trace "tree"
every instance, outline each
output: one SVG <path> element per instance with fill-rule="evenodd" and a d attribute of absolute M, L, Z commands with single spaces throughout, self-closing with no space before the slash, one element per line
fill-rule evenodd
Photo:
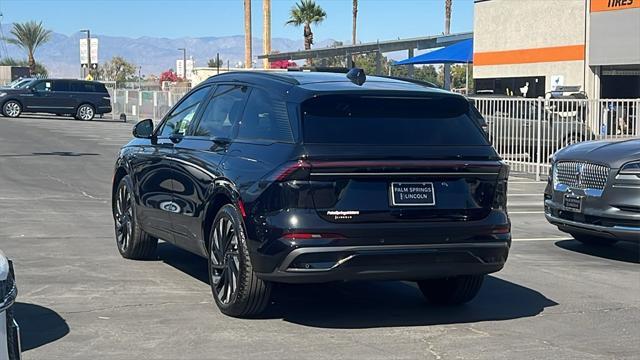
<path fill-rule="evenodd" d="M 295 62 L 288 60 L 278 60 L 271 62 L 269 68 L 276 69 L 286 69 L 290 67 L 297 67 L 297 65 Z"/>
<path fill-rule="evenodd" d="M 27 59 L 17 60 L 13 58 L 5 58 L 0 61 L 0 66 L 12 66 L 29 67 L 29 62 Z M 44 78 L 48 77 L 48 71 L 44 65 L 35 61 L 34 70 L 30 70 L 31 76 Z"/>
<path fill-rule="evenodd" d="M 310 50 L 313 43 L 313 33 L 311 27 L 312 24 L 318 24 L 326 19 L 326 13 L 320 6 L 316 4 L 314 0 L 300 0 L 300 2 L 295 4 L 290 11 L 290 18 L 286 23 L 287 25 L 304 26 L 304 30 L 303 34 L 304 38 L 304 46 L 305 50 Z M 313 60 L 309 58 L 307 60 L 309 64 L 312 64 Z"/>
<path fill-rule="evenodd" d="M 358 0 L 353 0 L 352 9 L 352 44 L 356 46 L 357 36 L 357 20 L 358 4 Z"/>
<path fill-rule="evenodd" d="M 467 76 L 466 78 L 467 65 L 454 65 L 451 67 L 452 79 L 452 88 L 465 88 L 466 84 Z M 474 88 L 473 83 L 473 67 L 469 64 L 469 88 L 472 89 Z"/>
<path fill-rule="evenodd" d="M 161 84 L 162 83 L 166 81 L 169 82 L 177 82 L 181 80 L 175 72 L 171 69 L 170 69 L 160 74 L 159 80 Z"/>
<path fill-rule="evenodd" d="M 245 11 L 244 16 L 245 38 L 245 61 L 244 68 L 252 68 L 252 40 L 251 17 L 251 0 L 244 0 L 244 9 Z"/>
<path fill-rule="evenodd" d="M 221 59 L 212 58 L 208 60 L 207 66 L 211 68 L 223 67 L 224 63 L 225 62 Z"/>
<path fill-rule="evenodd" d="M 263 53 L 267 55 L 271 53 L 271 0 L 263 0 Z M 265 58 L 263 61 L 263 66 L 266 70 L 270 67 L 269 59 Z"/>
<path fill-rule="evenodd" d="M 104 80 L 114 81 L 117 83 L 122 83 L 134 80 L 136 75 L 137 67 L 133 64 L 129 62 L 122 57 L 118 56 L 114 56 L 111 60 L 106 62 L 99 70 L 99 77 Z"/>
<path fill-rule="evenodd" d="M 445 36 L 450 34 L 450 30 L 452 6 L 452 0 L 445 0 L 445 27 L 444 32 Z M 444 80 L 444 85 L 447 90 L 451 89 L 450 88 L 451 83 L 450 72 L 451 74 L 450 64 L 444 64 L 444 70 L 443 68 L 444 73 L 443 77 L 447 76 Z"/>
<path fill-rule="evenodd" d="M 448 35 L 450 32 L 450 25 L 452 9 L 452 0 L 445 0 L 445 35 Z"/>
<path fill-rule="evenodd" d="M 10 32 L 14 38 L 5 39 L 6 41 L 19 47 L 26 51 L 28 56 L 28 64 L 31 74 L 35 76 L 36 68 L 36 62 L 34 56 L 34 54 L 38 47 L 50 40 L 52 32 L 43 28 L 42 21 L 38 23 L 34 21 L 28 21 L 23 23 L 14 23 Z"/>

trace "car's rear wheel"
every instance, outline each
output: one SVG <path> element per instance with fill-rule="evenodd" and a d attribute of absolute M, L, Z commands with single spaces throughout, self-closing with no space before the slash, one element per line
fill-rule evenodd
<path fill-rule="evenodd" d="M 22 112 L 22 107 L 20 103 L 14 100 L 9 100 L 3 105 L 2 110 L 3 115 L 7 117 L 16 118 L 20 116 Z"/>
<path fill-rule="evenodd" d="M 114 197 L 112 208 L 115 225 L 115 231 L 117 247 L 121 255 L 125 258 L 139 260 L 152 258 L 155 256 L 158 240 L 157 238 L 153 237 L 140 228 L 137 222 L 136 209 L 132 191 L 133 187 L 128 174 L 120 181 Z"/>
<path fill-rule="evenodd" d="M 571 234 L 576 240 L 584 244 L 598 246 L 610 246 L 616 243 L 618 241 L 615 239 L 592 236 L 581 234 Z"/>
<path fill-rule="evenodd" d="M 438 305 L 458 305 L 466 303 L 472 300 L 478 293 L 482 285 L 484 279 L 484 275 L 466 275 L 453 277 L 437 279 L 430 279 L 418 281 L 418 286 L 428 302 Z"/>
<path fill-rule="evenodd" d="M 95 116 L 95 110 L 92 105 L 87 104 L 83 104 L 78 107 L 76 115 L 76 119 L 88 121 L 93 119 Z"/>
<path fill-rule="evenodd" d="M 241 217 L 235 206 L 228 204 L 220 209 L 214 221 L 209 240 L 209 271 L 210 283 L 214 299 L 221 312 L 227 315 L 237 317 L 248 317 L 257 315 L 265 309 L 269 302 L 272 284 L 258 278 L 253 270 L 247 246 L 245 232 Z"/>

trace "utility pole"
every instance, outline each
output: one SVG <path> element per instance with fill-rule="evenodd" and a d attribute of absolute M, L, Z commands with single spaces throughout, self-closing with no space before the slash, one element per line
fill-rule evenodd
<path fill-rule="evenodd" d="M 263 0 L 263 53 L 267 55 L 271 53 L 271 0 Z M 263 69 L 270 69 L 270 63 L 268 57 L 263 60 Z"/>
<path fill-rule="evenodd" d="M 91 43 L 90 30 L 88 29 L 84 29 L 79 32 L 83 32 L 87 34 L 86 39 L 87 37 L 87 65 L 86 70 L 83 75 L 85 79 L 90 73 L 91 65 Z"/>
<path fill-rule="evenodd" d="M 187 73 L 186 66 L 186 48 L 179 48 L 178 50 L 183 52 L 183 81 L 187 82 L 186 81 L 187 79 L 186 77 Z"/>

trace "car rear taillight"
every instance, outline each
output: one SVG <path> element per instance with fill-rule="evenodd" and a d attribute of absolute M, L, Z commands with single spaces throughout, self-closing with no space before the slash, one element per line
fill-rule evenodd
<path fill-rule="evenodd" d="M 299 161 L 286 163 L 282 166 L 272 173 L 271 180 L 279 182 L 289 181 L 294 180 L 308 180 L 310 175 L 311 165 L 307 161 L 301 160 L 297 160 Z"/>
<path fill-rule="evenodd" d="M 508 180 L 510 169 L 507 164 L 503 163 L 501 166 L 496 185 L 494 195 L 494 199 L 492 207 L 494 209 L 502 210 L 506 210 L 507 206 L 507 196 Z"/>
<path fill-rule="evenodd" d="M 504 226 L 499 226 L 492 229 L 492 234 L 506 234 L 510 233 L 511 229 L 510 225 L 502 225 Z"/>

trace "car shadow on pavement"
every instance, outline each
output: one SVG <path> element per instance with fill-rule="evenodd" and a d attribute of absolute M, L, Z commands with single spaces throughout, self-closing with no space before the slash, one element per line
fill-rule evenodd
<path fill-rule="evenodd" d="M 53 156 L 70 157 L 93 156 L 101 155 L 97 153 L 82 153 L 63 151 L 57 151 L 55 152 L 36 152 L 28 154 L 0 154 L 0 157 L 23 157 L 46 156 Z"/>
<path fill-rule="evenodd" d="M 69 333 L 69 328 L 65 320 L 59 314 L 52 310 L 38 305 L 18 302 L 13 305 L 14 314 L 16 321 L 20 327 L 21 346 L 23 351 L 31 350 L 55 341 L 63 337 Z"/>
<path fill-rule="evenodd" d="M 92 122 L 115 123 L 123 123 L 123 121 L 118 119 L 100 118 L 97 116 L 92 120 L 80 120 L 70 116 L 61 116 L 49 115 L 51 116 L 43 115 L 22 115 L 21 118 L 26 119 L 37 119 L 41 120 L 62 121 L 67 121 L 88 122 Z M 130 120 L 129 123 L 133 125 L 135 122 Z M 107 116 L 110 117 L 110 115 Z"/>
<path fill-rule="evenodd" d="M 414 283 L 395 281 L 360 281 L 302 285 L 276 284 L 272 296 L 272 303 L 260 318 L 282 319 L 289 322 L 307 326 L 330 328 L 362 328 L 448 324 L 515 319 L 534 316 L 557 303 L 535 290 L 492 276 L 487 276 L 484 285 L 475 300 L 463 306 L 450 308 L 428 305 Z M 161 242 L 158 245 L 158 259 L 208 285 L 207 260 L 167 243 Z"/>
<path fill-rule="evenodd" d="M 279 286 L 274 295 L 274 301 L 267 316 L 279 318 L 292 323 L 313 327 L 350 329 L 361 328 L 421 326 L 507 320 L 534 316 L 557 303 L 532 289 L 488 275 L 480 292 L 472 302 L 458 307 L 449 307 L 435 306 L 427 304 L 418 288 L 412 283 L 396 281 L 374 282 L 369 281 L 310 285 L 291 285 Z"/>
<path fill-rule="evenodd" d="M 603 246 L 587 245 L 575 240 L 564 240 L 555 242 L 555 245 L 563 249 L 580 253 L 587 255 L 594 256 L 619 261 L 631 263 L 640 264 L 640 244 L 632 242 L 619 242 L 610 246 Z"/>
<path fill-rule="evenodd" d="M 208 285 L 209 284 L 207 260 L 171 244 L 164 242 L 159 242 L 158 244 L 157 253 L 158 259 L 175 268 Z"/>

